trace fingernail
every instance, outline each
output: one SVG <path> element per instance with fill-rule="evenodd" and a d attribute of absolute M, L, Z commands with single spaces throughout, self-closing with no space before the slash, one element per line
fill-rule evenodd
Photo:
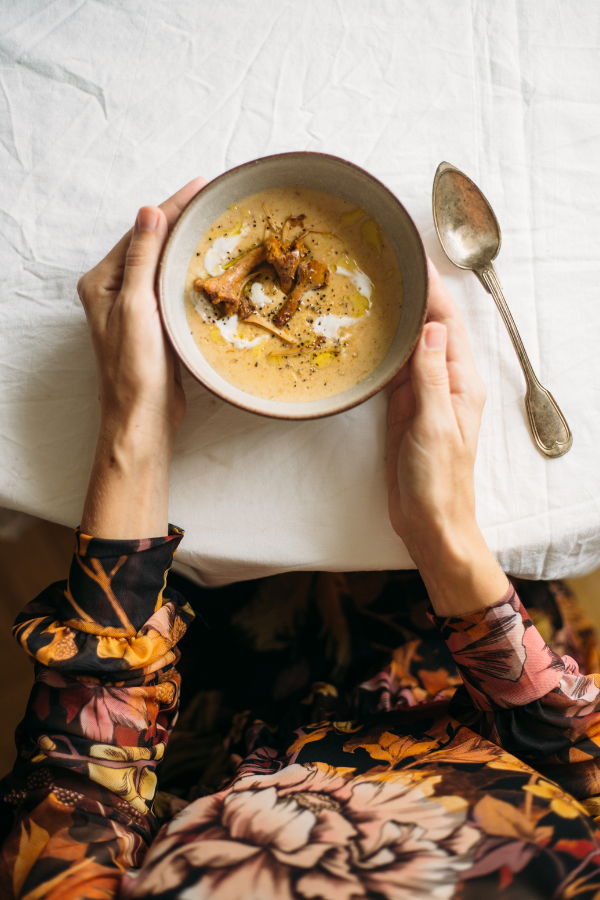
<path fill-rule="evenodd" d="M 151 231 L 155 230 L 158 224 L 159 215 L 157 211 L 151 207 L 142 207 L 138 213 L 135 224 L 135 228 L 142 231 L 146 230 Z"/>
<path fill-rule="evenodd" d="M 438 323 L 430 323 L 425 330 L 425 345 L 427 349 L 438 350 L 444 347 L 446 340 L 446 330 L 444 326 Z"/>

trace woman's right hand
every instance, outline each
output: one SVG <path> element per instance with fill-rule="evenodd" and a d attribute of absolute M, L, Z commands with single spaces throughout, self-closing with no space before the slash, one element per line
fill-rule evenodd
<path fill-rule="evenodd" d="M 206 183 L 204 178 L 198 176 L 158 207 L 144 206 L 139 211 L 134 226 L 99 263 L 79 280 L 78 291 L 86 314 L 96 358 L 103 425 L 116 423 L 120 428 L 134 418 L 138 427 L 145 430 L 147 440 L 152 443 L 161 432 L 171 444 L 184 417 L 185 401 L 177 360 L 163 329 L 155 289 L 155 283 L 159 258 L 170 229 L 185 206 Z"/>
<path fill-rule="evenodd" d="M 425 580 L 434 606 L 439 614 L 467 612 L 500 599 L 506 590 L 507 581 L 486 545 L 475 518 L 474 468 L 479 428 L 485 400 L 485 386 L 475 367 L 464 320 L 434 266 L 430 262 L 428 321 L 410 361 L 391 384 L 388 424 L 388 487 L 390 520 Z"/>
<path fill-rule="evenodd" d="M 185 414 L 185 399 L 178 362 L 163 329 L 155 289 L 155 283 L 160 255 L 168 234 L 183 208 L 207 182 L 197 177 L 158 207 L 141 207 L 134 226 L 96 266 L 80 279 L 78 287 L 90 330 L 97 363 L 101 417 L 96 453 L 81 522 L 82 532 L 98 537 L 116 539 L 134 539 L 160 536 L 167 533 L 170 465 L 174 439 Z"/>

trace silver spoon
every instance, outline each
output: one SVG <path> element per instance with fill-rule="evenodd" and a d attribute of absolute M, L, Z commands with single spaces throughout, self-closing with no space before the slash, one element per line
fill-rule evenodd
<path fill-rule="evenodd" d="M 462 172 L 447 162 L 442 162 L 436 171 L 433 187 L 433 214 L 436 230 L 443 249 L 450 261 L 458 267 L 472 270 L 493 297 L 511 338 L 525 377 L 527 386 L 525 402 L 534 441 L 541 452 L 550 457 L 559 457 L 567 453 L 572 445 L 572 435 L 564 416 L 550 392 L 540 384 L 534 372 L 503 294 L 493 262 L 499 252 L 501 244 L 501 230 L 492 208 L 478 187 Z"/>

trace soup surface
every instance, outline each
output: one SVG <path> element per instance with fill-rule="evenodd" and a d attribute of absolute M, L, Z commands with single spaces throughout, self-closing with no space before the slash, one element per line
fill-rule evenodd
<path fill-rule="evenodd" d="M 327 193 L 303 188 L 278 188 L 259 192 L 231 205 L 215 221 L 199 241 L 189 266 L 185 288 L 186 316 L 192 335 L 207 362 L 228 382 L 253 395 L 277 401 L 306 402 L 336 395 L 359 383 L 381 364 L 397 331 L 402 301 L 402 276 L 395 253 L 376 222 L 347 201 Z"/>

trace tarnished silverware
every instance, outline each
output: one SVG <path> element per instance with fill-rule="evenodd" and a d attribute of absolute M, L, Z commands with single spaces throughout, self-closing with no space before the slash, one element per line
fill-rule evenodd
<path fill-rule="evenodd" d="M 534 441 L 541 452 L 550 457 L 559 457 L 567 453 L 572 445 L 572 435 L 564 416 L 550 392 L 541 385 L 534 372 L 503 294 L 493 262 L 499 252 L 501 244 L 501 231 L 495 215 L 488 201 L 473 181 L 451 164 L 442 161 L 436 172 L 433 187 L 433 214 L 436 230 L 443 249 L 450 261 L 458 267 L 473 270 L 486 290 L 493 297 L 511 338 L 525 377 L 527 387 L 525 402 Z"/>

